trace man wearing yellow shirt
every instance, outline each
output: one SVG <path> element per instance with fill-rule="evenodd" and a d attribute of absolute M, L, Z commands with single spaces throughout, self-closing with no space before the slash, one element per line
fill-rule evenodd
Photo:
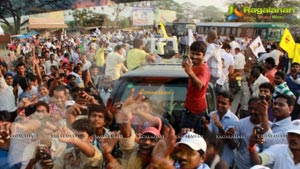
<path fill-rule="evenodd" d="M 133 42 L 133 46 L 134 48 L 129 51 L 127 55 L 127 59 L 126 59 L 128 70 L 131 70 L 136 67 L 142 64 L 142 63 L 153 62 L 155 61 L 156 57 L 156 55 L 151 55 L 147 53 L 143 50 L 143 43 L 142 39 L 134 39 Z"/>

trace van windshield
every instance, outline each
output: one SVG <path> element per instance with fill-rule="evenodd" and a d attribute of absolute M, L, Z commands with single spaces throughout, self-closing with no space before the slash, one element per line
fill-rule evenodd
<path fill-rule="evenodd" d="M 130 89 L 134 87 L 136 94 L 140 91 L 141 91 L 142 95 L 146 97 L 151 104 L 153 109 L 153 113 L 156 113 L 162 115 L 165 113 L 170 113 L 174 111 L 182 111 L 184 106 L 185 98 L 187 90 L 186 85 L 186 83 L 174 83 L 170 84 L 166 83 L 158 84 L 160 83 L 152 84 L 146 83 L 142 82 L 144 83 L 128 83 L 126 88 Z M 121 101 L 124 101 L 129 96 L 130 92 L 130 90 L 125 90 L 122 96 Z"/>

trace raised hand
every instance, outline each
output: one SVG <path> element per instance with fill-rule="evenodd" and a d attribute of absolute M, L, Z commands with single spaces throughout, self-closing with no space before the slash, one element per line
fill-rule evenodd
<path fill-rule="evenodd" d="M 164 130 L 164 137 L 158 141 L 158 142 L 154 148 L 152 154 L 152 162 L 151 164 L 152 168 L 157 169 L 171 169 L 175 168 L 173 164 L 173 160 L 170 159 L 170 154 L 172 153 L 175 146 L 176 141 L 176 137 L 174 129 L 170 126 Z"/>
<path fill-rule="evenodd" d="M 9 122 L 1 122 L 0 127 L 0 143 L 4 143 L 8 140 L 10 139 L 11 132 L 10 127 L 11 129 L 11 123 Z"/>
<path fill-rule="evenodd" d="M 216 114 L 212 114 L 212 118 L 214 121 L 215 125 L 219 128 L 223 128 L 223 126 Z"/>
<path fill-rule="evenodd" d="M 77 137 L 78 140 L 78 138 L 74 133 L 72 130 L 67 127 L 66 127 L 59 129 L 58 136 L 59 134 L 59 139 L 57 139 L 61 142 L 67 143 L 71 143 L 72 144 Z"/>
<path fill-rule="evenodd" d="M 117 132 L 113 132 L 108 134 L 110 135 L 102 139 L 101 140 L 102 144 L 100 145 L 100 149 L 103 154 L 111 153 L 113 149 L 117 143 L 119 139 L 119 137 L 118 139 L 119 133 Z"/>
<path fill-rule="evenodd" d="M 130 92 L 130 95 L 125 101 L 122 105 L 121 111 L 117 114 L 116 118 L 118 123 L 122 123 L 126 122 L 132 118 L 132 115 L 135 111 L 140 109 L 140 105 L 142 105 L 142 103 L 145 99 L 144 95 L 143 97 L 140 91 L 134 98 L 134 90 L 133 88 Z"/>
<path fill-rule="evenodd" d="M 261 134 L 257 133 L 257 127 L 256 125 L 253 129 L 252 135 L 250 137 L 249 142 L 249 146 L 254 146 L 256 144 L 263 144 L 265 140 L 262 136 Z"/>

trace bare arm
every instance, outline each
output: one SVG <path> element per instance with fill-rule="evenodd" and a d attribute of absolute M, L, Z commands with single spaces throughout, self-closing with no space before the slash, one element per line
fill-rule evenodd
<path fill-rule="evenodd" d="M 183 67 L 185 71 L 188 75 L 192 82 L 194 86 L 198 88 L 198 89 L 202 89 L 204 85 L 202 81 L 201 83 L 201 81 L 196 75 L 193 71 L 192 68 L 192 64 L 190 60 L 186 61 L 188 62 L 184 62 L 182 63 L 182 67 Z"/>
<path fill-rule="evenodd" d="M 151 54 L 147 54 L 146 56 L 146 60 L 149 62 L 155 62 L 156 58 L 157 55 L 155 54 L 149 55 Z"/>
<path fill-rule="evenodd" d="M 253 165 L 258 165 L 262 164 L 262 161 L 260 157 L 256 151 L 255 148 L 257 143 L 262 144 L 264 140 L 263 141 L 263 137 L 259 136 L 256 132 L 255 127 L 253 128 L 253 132 L 251 136 L 250 137 L 248 148 L 250 156 L 251 161 Z"/>
<path fill-rule="evenodd" d="M 78 138 L 74 138 L 72 142 L 69 142 L 79 148 L 83 154 L 84 153 L 87 157 L 93 157 L 95 154 L 95 148 L 90 144 L 85 142 Z"/>
<path fill-rule="evenodd" d="M 95 154 L 95 149 L 92 145 L 88 143 L 83 141 L 74 135 L 74 134 L 70 129 L 66 127 L 61 130 L 60 133 L 62 137 L 59 138 L 59 141 L 72 144 L 76 147 L 78 147 L 81 151 L 83 153 L 88 157 L 93 157 Z M 66 137 L 67 136 L 69 137 Z"/>

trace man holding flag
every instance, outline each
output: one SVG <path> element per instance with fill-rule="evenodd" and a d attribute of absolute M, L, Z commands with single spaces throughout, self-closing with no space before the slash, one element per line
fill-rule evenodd
<path fill-rule="evenodd" d="M 159 23 L 157 33 L 161 35 L 162 38 L 169 38 L 169 36 L 168 36 L 164 25 L 161 21 L 160 24 Z"/>

